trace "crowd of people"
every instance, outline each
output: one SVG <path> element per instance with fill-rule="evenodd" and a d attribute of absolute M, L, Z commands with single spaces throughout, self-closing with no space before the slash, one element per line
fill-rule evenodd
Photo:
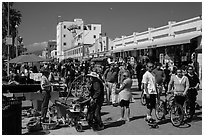
<path fill-rule="evenodd" d="M 129 63 L 121 62 L 113 62 L 106 66 L 101 65 L 97 65 L 93 62 L 76 62 L 70 61 L 63 64 L 44 63 L 38 70 L 36 66 L 29 68 L 25 65 L 20 66 L 16 66 L 16 70 L 12 73 L 10 82 L 15 80 L 17 82 L 14 84 L 22 83 L 23 80 L 18 77 L 23 77 L 27 78 L 23 82 L 28 81 L 30 73 L 35 73 L 39 72 L 42 73 L 42 77 L 41 82 L 42 93 L 44 96 L 42 106 L 42 119 L 45 119 L 48 107 L 48 103 L 50 98 L 51 86 L 51 82 L 56 81 L 56 76 L 59 80 L 63 80 L 68 89 L 75 78 L 81 75 L 93 74 L 101 81 L 92 80 L 92 85 L 90 91 L 92 92 L 91 97 L 91 103 L 96 102 L 96 109 L 94 109 L 95 121 L 98 121 L 98 129 L 104 129 L 103 123 L 101 119 L 101 106 L 105 103 L 114 107 L 120 106 L 121 110 L 121 116 L 118 120 L 123 120 L 130 121 L 130 109 L 129 105 L 133 99 L 132 94 L 132 89 L 133 79 L 135 75 L 138 81 L 138 91 L 144 90 L 145 97 L 147 105 L 147 115 L 146 120 L 148 121 L 152 119 L 152 111 L 155 107 L 156 102 L 156 98 L 162 94 L 162 92 L 171 92 L 172 90 L 177 94 L 181 94 L 185 96 L 178 96 L 177 99 L 179 103 L 183 104 L 186 95 L 190 96 L 192 113 L 195 114 L 195 104 L 197 93 L 199 86 L 199 80 L 197 74 L 196 74 L 192 65 L 188 65 L 187 67 L 178 68 L 175 66 L 171 70 L 167 63 L 163 67 L 161 63 L 153 63 L 148 60 L 143 61 L 139 60 L 134 66 Z M 125 110 L 127 115 L 125 117 Z"/>

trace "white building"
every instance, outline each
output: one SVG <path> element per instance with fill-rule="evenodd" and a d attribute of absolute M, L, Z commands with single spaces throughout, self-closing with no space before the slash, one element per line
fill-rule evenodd
<path fill-rule="evenodd" d="M 52 59 L 57 58 L 57 50 L 52 50 L 51 53 L 51 57 Z"/>
<path fill-rule="evenodd" d="M 101 25 L 99 24 L 92 24 L 84 25 L 84 23 L 82 19 L 74 19 L 74 21 L 72 22 L 65 22 L 67 21 L 59 22 L 59 24 L 57 26 L 57 57 L 59 60 L 60 61 L 67 58 L 72 57 L 70 58 L 75 58 L 79 59 L 89 55 L 88 47 L 89 45 L 94 44 L 96 39 L 98 39 L 101 33 Z"/>
<path fill-rule="evenodd" d="M 166 62 L 165 57 L 170 57 L 172 61 L 180 66 L 184 64 L 186 64 L 190 62 L 190 57 L 191 55 L 194 51 L 200 44 L 199 40 L 202 35 L 202 17 L 200 16 L 198 17 L 197 17 L 178 22 L 173 21 L 169 21 L 167 25 L 161 27 L 155 28 L 148 28 L 148 30 L 143 32 L 137 33 L 138 32 L 133 32 L 133 34 L 128 36 L 122 36 L 121 38 L 117 38 L 113 40 L 114 49 L 113 52 L 116 58 L 123 58 L 134 57 L 138 59 L 142 56 L 148 56 L 154 61 L 160 62 L 165 64 Z"/>
<path fill-rule="evenodd" d="M 111 42 L 111 39 L 106 36 L 103 36 L 99 37 L 93 45 L 89 46 L 89 56 L 90 58 L 97 57 L 103 57 L 109 55 L 111 55 L 111 50 L 113 50 L 113 48 L 111 44 L 112 40 Z"/>

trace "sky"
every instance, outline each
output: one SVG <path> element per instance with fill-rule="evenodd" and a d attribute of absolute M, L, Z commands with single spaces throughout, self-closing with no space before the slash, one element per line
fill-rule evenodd
<path fill-rule="evenodd" d="M 23 37 L 23 42 L 25 46 L 31 45 L 35 43 L 39 43 L 51 40 L 56 40 L 56 29 L 57 21 L 72 21 L 76 18 L 81 18 L 85 24 L 102 24 L 102 34 L 106 33 L 106 35 L 112 39 L 119 37 L 131 35 L 135 32 L 142 32 L 148 30 L 149 27 L 157 28 L 168 24 L 168 21 L 174 21 L 178 22 L 192 18 L 202 15 L 202 2 L 126 2 L 122 1 L 114 2 L 85 2 L 80 2 L 14 2 L 14 8 L 20 11 L 22 15 L 22 21 L 19 27 L 19 35 Z M 61 15 L 61 18 L 57 17 Z"/>

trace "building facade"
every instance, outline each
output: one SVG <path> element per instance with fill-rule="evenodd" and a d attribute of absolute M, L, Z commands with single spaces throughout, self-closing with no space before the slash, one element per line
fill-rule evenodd
<path fill-rule="evenodd" d="M 89 58 L 101 57 L 110 56 L 111 54 L 111 50 L 113 50 L 113 46 L 112 48 L 111 45 L 112 47 L 111 40 L 109 37 L 105 36 L 101 36 L 97 39 L 96 39 L 95 43 L 93 45 L 89 46 Z"/>
<path fill-rule="evenodd" d="M 81 59 L 85 57 L 88 57 L 89 51 L 89 46 L 95 43 L 95 40 L 98 39 L 101 33 L 101 25 L 99 24 L 89 24 L 85 25 L 82 19 L 74 19 L 74 21 L 72 22 L 64 22 L 66 21 L 60 22 L 57 26 L 57 57 L 59 60 L 60 61 L 64 59 L 69 58 Z"/>
<path fill-rule="evenodd" d="M 122 58 L 126 60 L 127 60 L 128 57 L 133 57 L 137 60 L 142 56 L 147 56 L 154 62 L 160 62 L 163 64 L 170 62 L 172 62 L 178 66 L 186 65 L 186 64 L 190 63 L 191 59 L 191 55 L 199 45 L 200 43 L 200 37 L 202 37 L 202 17 L 197 17 L 178 22 L 172 21 L 168 22 L 168 25 L 163 26 L 158 28 L 148 28 L 148 30 L 143 32 L 138 33 L 136 32 L 129 36 L 122 36 L 121 38 L 117 38 L 113 41 L 113 45 L 114 49 L 113 52 L 115 57 L 118 58 Z"/>

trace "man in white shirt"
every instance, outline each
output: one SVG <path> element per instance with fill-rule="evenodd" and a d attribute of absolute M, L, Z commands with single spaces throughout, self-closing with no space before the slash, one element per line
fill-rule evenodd
<path fill-rule="evenodd" d="M 156 81 L 154 75 L 152 73 L 153 68 L 153 64 L 149 62 L 148 61 L 146 68 L 147 66 L 147 70 L 143 76 L 142 82 L 144 86 L 144 92 L 147 105 L 146 104 L 147 108 L 147 115 L 146 119 L 147 121 L 152 120 L 152 118 L 151 114 L 153 109 L 155 108 L 156 102 L 157 91 L 156 86 Z"/>

